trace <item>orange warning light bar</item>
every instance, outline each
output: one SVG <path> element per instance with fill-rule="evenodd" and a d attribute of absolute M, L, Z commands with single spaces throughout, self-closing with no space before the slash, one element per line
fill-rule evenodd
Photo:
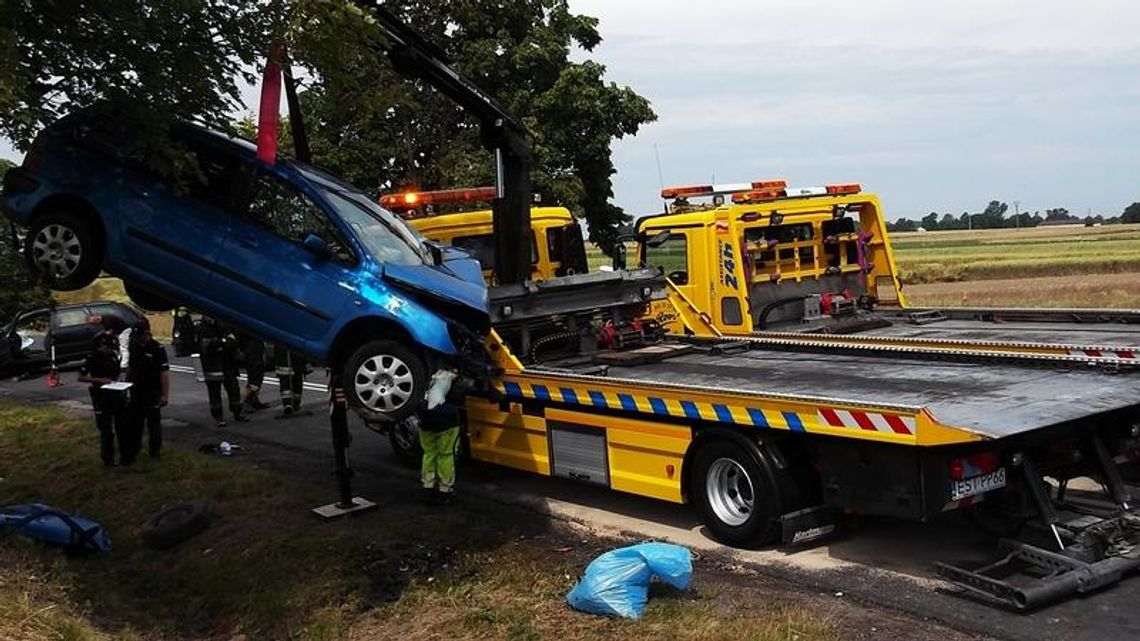
<path fill-rule="evenodd" d="M 782 198 L 787 194 L 783 189 L 761 189 L 751 191 L 733 194 L 732 199 L 734 203 L 750 203 L 770 201 Z"/>
<path fill-rule="evenodd" d="M 414 191 L 383 195 L 379 199 L 379 204 L 394 211 L 408 210 L 428 205 L 439 205 L 453 203 L 486 201 L 493 200 L 497 195 L 495 187 L 479 187 L 419 192 Z"/>
<path fill-rule="evenodd" d="M 781 190 L 787 188 L 787 182 L 783 179 L 771 179 L 765 180 L 755 181 L 751 183 L 752 190 Z"/>
<path fill-rule="evenodd" d="M 845 184 L 826 185 L 826 191 L 828 195 L 843 195 L 860 193 L 862 185 L 855 183 Z"/>
<path fill-rule="evenodd" d="M 712 185 L 697 185 L 695 186 L 680 186 L 663 188 L 660 193 L 663 199 L 672 199 L 682 197 L 708 195 L 712 195 L 715 193 Z"/>

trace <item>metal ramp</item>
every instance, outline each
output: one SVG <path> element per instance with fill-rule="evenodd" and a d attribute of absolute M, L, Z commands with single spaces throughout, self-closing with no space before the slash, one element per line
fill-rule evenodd
<path fill-rule="evenodd" d="M 1105 499 L 1066 498 L 1067 481 L 1056 487 L 1056 496 L 1028 457 L 1020 461 L 1024 485 L 1041 518 L 1022 540 L 1002 539 L 999 544 L 1000 556 L 993 561 L 974 567 L 963 567 L 946 563 L 935 563 L 936 572 L 958 589 L 958 595 L 1016 611 L 1027 612 L 1111 586 L 1140 567 L 1140 509 L 1130 507 L 1131 491 L 1124 483 L 1117 465 L 1109 456 L 1099 436 L 1090 439 L 1089 446 L 1099 466 Z"/>

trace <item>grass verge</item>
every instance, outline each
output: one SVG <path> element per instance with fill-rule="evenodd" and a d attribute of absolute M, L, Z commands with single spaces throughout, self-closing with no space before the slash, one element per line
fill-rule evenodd
<path fill-rule="evenodd" d="M 587 538 L 536 515 L 485 502 L 440 510 L 419 505 L 395 480 L 378 513 L 357 519 L 321 524 L 306 509 L 329 499 L 326 462 L 297 461 L 289 478 L 234 458 L 217 458 L 168 447 L 161 461 L 141 460 L 136 470 L 104 469 L 96 456 L 96 435 L 88 419 L 49 406 L 28 407 L 0 400 L 0 504 L 40 501 L 102 522 L 113 539 L 112 552 L 72 558 L 13 536 L 0 541 L 0 641 L 139 639 L 461 639 L 670 639 L 689 640 L 736 639 L 816 641 L 835 638 L 833 614 L 802 606 L 759 585 L 732 588 L 698 569 L 695 588 L 687 592 L 658 591 L 642 621 L 615 621 L 569 611 L 562 598 L 593 556 L 621 542 Z M 137 526 L 163 505 L 198 497 L 210 498 L 216 519 L 207 531 L 173 550 L 153 551 L 138 543 Z M 316 485 L 297 477 L 306 465 L 317 467 Z"/>

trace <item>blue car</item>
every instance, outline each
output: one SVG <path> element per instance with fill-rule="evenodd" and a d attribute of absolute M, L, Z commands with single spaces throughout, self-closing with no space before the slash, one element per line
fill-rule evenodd
<path fill-rule="evenodd" d="M 25 258 L 54 290 L 73 290 L 87 286 L 103 271 L 122 278 L 134 303 L 155 311 L 183 304 L 339 370 L 352 407 L 368 420 L 401 421 L 419 408 L 432 375 L 439 367 L 462 371 L 482 357 L 482 340 L 489 328 L 486 291 L 479 263 L 463 251 L 430 243 L 399 218 L 350 185 L 314 167 L 282 157 L 273 165 L 258 161 L 254 145 L 194 125 L 180 124 L 171 128 L 172 145 L 194 152 L 198 167 L 174 182 L 159 176 L 136 140 L 133 128 L 106 109 L 92 109 L 67 116 L 40 133 L 21 166 L 5 174 L 1 204 L 5 215 L 25 229 Z"/>

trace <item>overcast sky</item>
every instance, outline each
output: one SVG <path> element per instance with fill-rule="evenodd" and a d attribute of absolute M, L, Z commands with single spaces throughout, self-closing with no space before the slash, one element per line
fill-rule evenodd
<path fill-rule="evenodd" d="M 615 202 L 635 214 L 660 210 L 656 144 L 665 185 L 785 177 L 794 185 L 855 181 L 880 194 L 891 218 L 938 212 L 980 211 L 990 199 L 1020 200 L 1023 211 L 1063 206 L 1076 213 L 1119 214 L 1127 204 L 1140 200 L 1140 4 L 1134 0 L 961 0 L 934 2 L 907 0 L 571 0 L 573 10 L 598 17 L 604 42 L 591 56 L 608 66 L 608 77 L 649 97 L 660 119 L 635 137 L 615 144 Z"/>
<path fill-rule="evenodd" d="M 660 210 L 656 147 L 665 185 L 785 177 L 795 186 L 854 181 L 881 195 L 890 218 L 919 217 L 928 212 L 979 212 L 990 199 L 1019 200 L 1024 211 L 1063 206 L 1075 213 L 1119 214 L 1127 204 L 1140 200 L 1140 4 L 1134 0 L 944 0 L 940 3 L 906 0 L 571 0 L 573 10 L 598 17 L 604 42 L 590 56 L 608 66 L 608 79 L 630 86 L 651 100 L 660 120 L 615 145 L 615 202 L 636 215 Z M 0 139 L 0 157 L 19 157 Z"/>

